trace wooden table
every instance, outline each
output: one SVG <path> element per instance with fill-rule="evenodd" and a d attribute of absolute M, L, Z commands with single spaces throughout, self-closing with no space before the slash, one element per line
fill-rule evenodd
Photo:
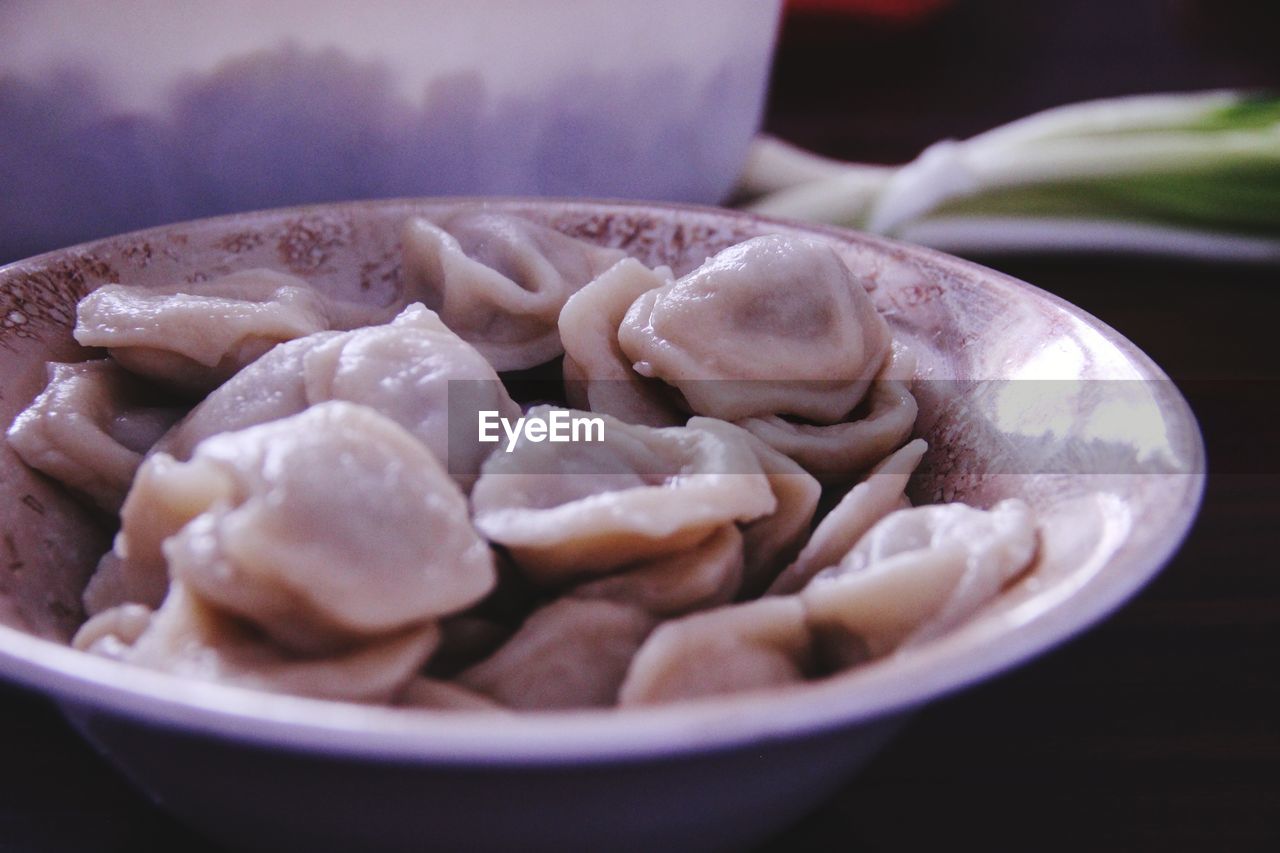
<path fill-rule="evenodd" d="M 1183 549 L 1155 582 L 1099 628 L 1011 674 L 924 709 L 869 768 L 822 808 L 765 845 L 768 850 L 940 851 L 961 845 L 986 850 L 1280 850 L 1280 630 L 1280 383 L 1279 270 L 1152 260 L 991 257 L 978 260 L 1060 294 L 1127 334 L 1180 382 L 1202 420 L 1209 446 L 1210 478 L 1204 508 Z M 1248 17 L 1259 11 L 1244 2 L 1208 4 L 1156 2 L 963 0 L 927 26 L 894 32 L 828 22 L 789 27 L 780 52 L 767 128 L 832 156 L 891 162 L 907 159 L 934 138 L 968 135 L 1037 109 L 1072 100 L 1140 91 L 1279 83 L 1274 33 Z M 72 850 L 205 849 L 202 843 L 148 804 L 80 741 L 41 698 L 0 688 L 0 850 Z"/>

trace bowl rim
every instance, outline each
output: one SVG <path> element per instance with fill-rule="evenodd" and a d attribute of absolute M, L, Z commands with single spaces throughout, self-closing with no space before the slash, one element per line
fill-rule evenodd
<path fill-rule="evenodd" d="M 712 698 L 649 708 L 531 712 L 503 715 L 435 712 L 313 699 L 187 679 L 90 655 L 0 624 L 0 677 L 47 694 L 75 716 L 104 714 L 192 735 L 222 739 L 252 746 L 364 760 L 479 765 L 555 765 L 648 760 L 718 751 L 783 739 L 816 736 L 896 715 L 1001 673 L 1064 642 L 1111 614 L 1160 571 L 1188 534 L 1203 497 L 1206 479 L 1203 437 L 1186 399 L 1175 389 L 1161 400 L 1164 415 L 1184 431 L 1190 444 L 1188 473 L 1172 474 L 1175 494 L 1152 547 L 1118 567 L 1110 566 L 1051 602 L 1033 598 L 1013 609 L 1037 604 L 1020 618 L 976 620 L 930 643 L 871 663 L 843 675 L 784 689 Z M 155 237 L 176 229 L 210 229 L 350 209 L 487 205 L 495 208 L 618 211 L 695 215 L 725 223 L 764 224 L 924 260 L 934 266 L 958 270 L 991 286 L 1011 288 L 1073 316 L 1118 350 L 1143 379 L 1169 381 L 1153 360 L 1108 325 L 1056 295 L 989 268 L 927 248 L 851 230 L 701 205 L 603 199 L 491 197 L 436 197 L 368 200 L 270 209 L 174 223 L 83 243 L 0 266 L 0 278 L 125 239 Z"/>

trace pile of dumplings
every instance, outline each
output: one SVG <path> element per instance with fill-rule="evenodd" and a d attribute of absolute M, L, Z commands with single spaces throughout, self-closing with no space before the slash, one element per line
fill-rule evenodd
<path fill-rule="evenodd" d="M 912 507 L 904 492 L 927 447 L 911 436 L 916 415 L 911 352 L 898 345 L 863 287 L 830 245 L 793 236 L 761 236 L 726 249 L 683 277 L 522 218 L 476 207 L 436 220 L 412 218 L 402 234 L 401 298 L 389 307 L 369 307 L 326 297 L 297 277 L 265 269 L 246 270 L 192 287 L 102 286 L 80 301 L 74 334 L 87 360 L 48 366 L 48 385 L 7 431 L 9 444 L 26 462 L 120 521 L 118 533 L 83 591 L 86 620 L 72 641 L 85 652 L 188 677 L 322 698 L 473 712 L 635 706 L 781 687 L 826 677 L 936 637 L 969 617 L 1029 567 L 1038 547 L 1034 518 L 1022 502 L 1008 499 L 987 510 L 956 504 Z M 481 409 L 509 418 L 546 418 L 560 408 L 601 419 L 602 441 L 480 443 L 474 418 Z M 512 377 L 535 369 L 552 378 L 556 394 L 516 402 Z"/>

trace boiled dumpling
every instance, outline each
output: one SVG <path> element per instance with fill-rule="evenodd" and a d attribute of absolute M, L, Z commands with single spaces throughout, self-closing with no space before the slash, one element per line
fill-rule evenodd
<path fill-rule="evenodd" d="M 533 442 L 525 431 L 509 452 L 496 451 L 487 459 L 471 496 L 476 526 L 491 540 L 506 547 L 521 570 L 539 582 L 553 584 L 610 572 L 627 564 L 680 552 L 700 542 L 723 524 L 760 518 L 774 512 L 778 502 L 748 440 L 684 426 L 659 429 L 627 424 L 605 415 L 568 411 L 568 417 L 597 417 L 602 424 L 603 441 Z M 525 417 L 549 423 L 554 407 L 540 406 L 530 410 Z"/>
<path fill-rule="evenodd" d="M 769 594 L 791 594 L 799 591 L 819 572 L 840 562 L 869 529 L 884 517 L 900 508 L 908 481 L 928 448 L 924 439 L 916 439 L 891 455 L 870 471 L 863 481 L 853 487 L 817 526 L 794 562 L 777 577 L 768 589 Z"/>
<path fill-rule="evenodd" d="M 465 498 L 432 454 L 398 425 L 368 408 L 341 402 L 322 403 L 292 418 L 212 438 L 198 446 L 189 466 L 215 470 L 235 484 L 232 501 L 216 501 L 163 544 L 171 573 L 208 600 L 251 621 L 285 645 L 304 650 L 343 637 L 384 633 L 464 609 L 485 595 L 495 582 L 491 551 L 470 525 Z"/>
<path fill-rule="evenodd" d="M 135 558 L 136 543 L 159 544 L 164 560 L 146 564 L 153 572 L 162 567 L 206 601 L 253 624 L 280 645 L 307 655 L 343 645 L 352 639 L 394 632 L 465 608 L 489 592 L 495 578 L 491 553 L 468 520 L 465 497 L 425 447 L 393 422 L 370 409 L 343 402 L 329 402 L 288 418 L 202 441 L 189 462 L 177 462 L 163 453 L 151 458 L 138 473 L 146 490 L 131 498 L 117 548 L 127 565 Z"/>
<path fill-rule="evenodd" d="M 304 373 L 306 355 L 322 342 L 354 333 L 321 332 L 278 345 L 213 391 L 155 445 L 155 452 L 168 454 L 179 460 L 186 460 L 202 440 L 221 433 L 236 431 L 300 413 L 313 402 L 307 397 Z"/>
<path fill-rule="evenodd" d="M 160 405 L 139 381 L 107 359 L 68 364 L 49 363 L 47 385 L 28 408 L 19 414 L 7 432 L 9 444 L 27 464 L 86 495 L 99 507 L 111 513 L 118 512 L 144 454 L 181 415 L 181 409 Z"/>
<path fill-rule="evenodd" d="M 83 346 L 107 347 L 109 354 L 128 370 L 187 392 L 204 393 L 217 386 L 277 344 L 332 327 L 325 299 L 300 278 L 265 269 L 241 271 L 200 284 L 155 288 L 110 284 L 99 287 L 79 302 L 74 337 Z"/>
<path fill-rule="evenodd" d="M 755 416 L 788 415 L 823 424 L 839 422 L 858 404 L 889 353 L 890 333 L 864 288 L 830 246 L 800 237 L 772 235 L 757 237 L 722 251 L 690 274 L 640 296 L 628 310 L 618 332 L 619 345 L 641 375 L 658 378 L 678 389 L 693 413 L 734 421 Z"/>
<path fill-rule="evenodd" d="M 613 574 L 587 582 L 568 591 L 567 595 L 575 598 L 602 599 L 632 605 L 659 617 L 668 618 L 729 603 L 741 589 L 743 570 L 743 536 L 735 524 L 725 524 L 701 543 L 686 551 L 624 567 Z"/>
<path fill-rule="evenodd" d="M 630 360 L 620 349 L 617 333 L 629 306 L 644 293 L 662 287 L 671 280 L 670 270 L 664 267 L 652 271 L 636 260 L 628 258 L 619 262 L 570 297 L 559 316 L 558 326 L 565 353 L 563 363 L 566 396 L 571 406 L 611 415 L 625 422 L 657 427 L 679 425 L 688 418 L 673 404 L 671 388 L 656 380 L 645 378 L 634 371 Z"/>
<path fill-rule="evenodd" d="M 788 597 L 763 599 L 686 616 L 660 625 L 636 653 L 619 693 L 621 706 L 652 704 L 775 687 L 802 682 L 813 668 L 811 640 L 803 608 L 797 598 Z"/>
<path fill-rule="evenodd" d="M 679 390 L 688 410 L 739 424 L 825 482 L 843 482 L 883 458 L 910 435 L 917 407 L 904 379 L 911 371 L 907 351 L 892 348 L 888 328 L 851 272 L 830 247 L 802 238 L 771 235 L 747 241 L 718 254 L 688 276 L 641 294 L 629 308 L 617 332 L 619 347 L 640 376 L 627 382 L 609 383 L 624 405 L 638 398 L 630 390 L 644 391 L 642 412 L 662 412 L 661 397 L 639 377 L 655 377 Z M 868 397 L 865 418 L 856 405 Z"/>
<path fill-rule="evenodd" d="M 831 483 L 846 482 L 859 472 L 867 469 L 891 453 L 909 437 L 914 427 L 918 406 L 906 382 L 893 379 L 876 379 L 867 398 L 867 415 L 840 423 L 825 425 L 798 422 L 775 415 L 748 418 L 738 422 L 742 427 L 798 463 L 822 482 Z"/>
<path fill-rule="evenodd" d="M 366 405 L 397 422 L 426 445 L 464 489 L 469 489 L 493 446 L 477 442 L 476 412 L 489 409 L 511 419 L 520 414 L 493 370 L 475 349 L 446 328 L 434 312 L 417 303 L 405 309 L 389 323 L 342 333 L 321 333 L 279 346 L 218 388 L 161 442 L 158 449 L 185 459 L 199 441 L 217 434 L 279 419 L 326 400 L 342 400 Z"/>
<path fill-rule="evenodd" d="M 402 237 L 407 297 L 436 310 L 447 325 L 475 347 L 500 371 L 523 369 L 547 362 L 562 352 L 556 322 L 568 297 L 625 256 L 620 250 L 599 247 L 567 236 L 551 228 L 514 215 L 474 209 L 452 215 L 438 224 L 416 216 L 407 222 Z"/>
<path fill-rule="evenodd" d="M 545 709 L 607 707 L 616 704 L 619 689 L 633 656 L 655 624 L 655 619 L 637 607 L 610 601 L 566 598 L 555 601 L 534 612 L 514 635 L 489 658 L 458 675 L 457 682 L 483 694 L 506 706 L 519 709 Z"/>
<path fill-rule="evenodd" d="M 811 627 L 823 638 L 823 656 L 839 668 L 857 663 L 866 657 L 876 657 L 898 647 L 934 638 L 967 618 L 1030 565 L 1036 550 L 1036 527 L 1028 506 L 1018 499 L 1007 499 L 986 511 L 962 504 L 929 505 L 894 512 L 877 523 L 838 564 L 818 573 L 799 594 Z"/>
<path fill-rule="evenodd" d="M 315 655 L 298 655 L 273 644 L 257 630 L 203 602 L 182 584 L 174 584 L 161 606 L 138 631 L 141 612 L 135 606 L 118 616 L 110 611 L 87 623 L 74 641 L 79 648 L 145 667 L 197 680 L 216 681 L 256 689 L 329 699 L 386 703 L 401 691 L 430 655 L 438 639 L 438 627 L 431 622 Z"/>

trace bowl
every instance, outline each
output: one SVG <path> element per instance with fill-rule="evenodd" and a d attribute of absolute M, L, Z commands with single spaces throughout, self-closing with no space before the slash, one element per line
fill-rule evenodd
<path fill-rule="evenodd" d="M 165 222 L 283 205 L 407 195 L 490 194 L 605 196 L 715 203 L 729 194 L 761 115 L 782 0 L 659 0 L 623 4 L 601 0 L 363 0 L 207 0 L 196 5 L 140 0 L 122 10 L 88 0 L 16 0 L 0 4 L 0 186 L 0 263 L 68 244 Z"/>
<path fill-rule="evenodd" d="M 62 250 L 0 268 L 0 416 L 7 425 L 43 386 L 45 360 L 82 357 L 70 334 L 77 299 L 104 281 L 156 285 L 179 279 L 193 283 L 245 267 L 270 266 L 303 276 L 324 291 L 385 304 L 399 292 L 399 225 L 410 215 L 438 216 L 465 202 L 524 215 L 580 238 L 621 248 L 644 262 L 689 270 L 711 253 L 748 237 L 776 231 L 806 235 L 830 243 L 863 279 L 896 333 L 919 352 L 917 432 L 931 447 L 909 490 L 915 501 L 960 500 L 984 506 L 1008 496 L 1021 496 L 1038 512 L 1041 542 L 1034 569 L 973 619 L 946 635 L 830 679 L 786 690 L 644 709 L 542 713 L 503 719 L 325 702 L 185 680 L 77 652 L 64 644 L 79 619 L 78 594 L 111 533 L 78 502 L 0 447 L 0 517 L 9 568 L 0 572 L 0 674 L 50 695 L 78 730 L 161 805 L 204 834 L 239 847 L 399 848 L 423 846 L 553 849 L 581 847 L 707 849 L 747 843 L 794 820 L 838 788 L 915 708 L 1016 665 L 1087 628 L 1133 594 L 1169 558 L 1193 520 L 1204 485 L 1203 447 L 1196 422 L 1182 397 L 1155 364 L 1115 331 L 1048 293 L 985 268 L 921 248 L 844 230 L 807 226 L 725 210 L 674 205 L 517 199 L 374 201 L 267 211 L 161 227 Z"/>

